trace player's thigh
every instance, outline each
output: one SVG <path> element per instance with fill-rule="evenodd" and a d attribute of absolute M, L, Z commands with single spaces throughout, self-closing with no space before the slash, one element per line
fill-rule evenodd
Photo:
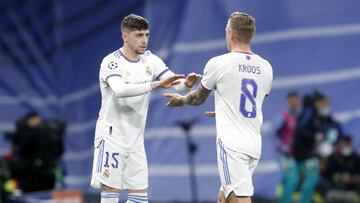
<path fill-rule="evenodd" d="M 124 158 L 124 154 L 118 151 L 118 147 L 111 144 L 111 142 L 104 140 L 102 140 L 99 145 L 95 149 L 94 164 L 93 170 L 92 185 L 96 187 L 107 188 L 122 189 L 123 181 L 123 169 L 126 164 Z"/>
<path fill-rule="evenodd" d="M 218 170 L 220 178 L 222 188 L 224 191 L 224 195 L 226 192 L 226 187 L 223 187 L 231 184 L 231 176 L 229 170 L 230 167 L 228 154 L 227 151 L 219 139 L 216 146 L 217 154 L 217 160 Z"/>
<path fill-rule="evenodd" d="M 225 194 L 224 196 L 224 191 L 223 190 L 219 190 L 218 197 L 218 203 L 226 203 Z"/>
<path fill-rule="evenodd" d="M 106 185 L 102 183 L 99 184 L 101 184 L 100 189 L 101 187 L 101 191 L 112 192 L 119 193 L 120 191 L 120 189 L 117 189 Z"/>
<path fill-rule="evenodd" d="M 253 158 L 245 154 L 227 149 L 223 146 L 219 145 L 217 147 L 217 156 L 218 166 L 221 183 L 223 187 L 226 199 L 230 193 L 233 192 L 238 196 L 252 196 L 254 190 L 252 182 L 252 177 L 254 170 L 258 163 L 258 159 Z"/>
<path fill-rule="evenodd" d="M 256 167 L 258 163 L 258 159 L 254 159 L 254 158 L 245 154 L 237 152 L 236 152 L 231 155 L 232 158 L 230 162 L 231 170 L 230 168 L 231 177 L 233 181 L 232 185 L 234 186 L 232 191 L 234 192 L 236 196 L 247 197 L 249 197 L 253 195 L 254 191 L 252 180 L 252 176 Z"/>
<path fill-rule="evenodd" d="M 140 151 L 140 152 L 129 153 L 128 157 L 127 158 L 127 163 L 124 173 L 125 171 L 124 181 L 125 179 L 126 188 L 130 191 L 143 191 L 147 189 L 148 187 L 148 168 L 146 155 L 144 151 Z"/>
<path fill-rule="evenodd" d="M 226 201 L 226 203 L 251 203 L 251 198 L 249 197 L 236 196 L 234 192 L 231 192 L 228 197 Z"/>

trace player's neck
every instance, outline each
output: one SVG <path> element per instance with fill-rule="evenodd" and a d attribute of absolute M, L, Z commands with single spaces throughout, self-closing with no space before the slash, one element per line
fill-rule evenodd
<path fill-rule="evenodd" d="M 249 44 L 235 44 L 231 47 L 230 51 L 233 52 L 243 52 L 252 53 L 251 48 Z"/>
<path fill-rule="evenodd" d="M 139 59 L 140 56 L 138 54 L 127 47 L 125 46 L 124 46 L 120 48 L 121 53 L 128 59 L 134 61 L 140 60 Z"/>

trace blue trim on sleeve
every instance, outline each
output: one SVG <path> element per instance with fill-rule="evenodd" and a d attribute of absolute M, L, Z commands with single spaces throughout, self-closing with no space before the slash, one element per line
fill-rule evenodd
<path fill-rule="evenodd" d="M 156 80 L 160 80 L 158 79 L 166 72 L 170 70 L 168 69 L 166 69 L 163 71 L 159 74 L 157 74 L 159 75 L 155 77 Z"/>
<path fill-rule="evenodd" d="M 110 74 L 110 75 L 106 77 L 106 83 L 107 81 L 110 77 L 117 76 L 121 77 L 121 78 L 123 77 L 119 74 Z"/>
<path fill-rule="evenodd" d="M 209 89 L 204 86 L 202 82 L 200 82 L 200 84 L 202 87 L 204 89 L 208 91 L 213 91 Z"/>

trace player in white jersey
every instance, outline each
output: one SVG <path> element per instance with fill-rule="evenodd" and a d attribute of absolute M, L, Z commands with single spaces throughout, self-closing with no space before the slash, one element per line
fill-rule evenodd
<path fill-rule="evenodd" d="M 250 43 L 255 31 L 255 19 L 246 13 L 235 12 L 231 14 L 226 27 L 226 41 L 230 52 L 213 58 L 209 60 L 205 67 L 201 85 L 194 91 L 184 96 L 174 93 L 164 95 L 170 98 L 167 106 L 199 105 L 204 102 L 212 90 L 214 90 L 215 100 L 216 125 L 217 141 L 217 158 L 219 173 L 221 181 L 221 188 L 219 194 L 219 202 L 228 202 L 251 202 L 251 197 L 253 194 L 252 175 L 260 157 L 261 151 L 261 139 L 260 128 L 263 122 L 262 107 L 265 96 L 269 94 L 272 82 L 272 68 L 268 61 L 253 53 L 250 47 Z M 206 115 L 214 115 L 207 111 Z"/>
<path fill-rule="evenodd" d="M 149 25 L 146 19 L 140 16 L 132 14 L 124 18 L 121 25 L 122 38 L 124 42 L 123 47 L 107 55 L 102 61 L 99 73 L 99 78 L 102 100 L 99 116 L 96 126 L 94 146 L 95 147 L 91 186 L 101 189 L 101 203 L 117 203 L 119 198 L 119 190 L 128 189 L 128 203 L 148 202 L 147 192 L 148 182 L 148 172 L 146 156 L 144 146 L 144 131 L 148 108 L 150 91 L 159 87 L 166 88 L 173 86 L 180 91 L 189 91 L 199 78 L 199 75 L 192 73 L 188 75 L 185 80 L 183 75 L 176 75 L 169 70 L 162 60 L 149 51 L 145 51 L 147 46 L 149 34 Z"/>

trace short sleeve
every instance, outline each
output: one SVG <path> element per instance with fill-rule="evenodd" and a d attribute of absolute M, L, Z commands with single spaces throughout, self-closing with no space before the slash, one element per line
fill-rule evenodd
<path fill-rule="evenodd" d="M 120 69 L 118 61 L 117 61 L 114 59 L 106 59 L 106 58 L 102 61 L 100 71 L 100 77 L 102 81 L 107 82 L 108 78 L 115 76 L 119 76 L 122 77 L 122 73 Z"/>
<path fill-rule="evenodd" d="M 151 67 L 154 72 L 154 79 L 157 80 L 166 72 L 169 71 L 168 67 L 166 65 L 163 61 L 163 60 L 159 58 L 159 57 L 155 55 L 150 53 L 149 58 Z"/>
<path fill-rule="evenodd" d="M 203 76 L 201 81 L 201 85 L 206 89 L 210 91 L 214 89 L 215 89 L 217 77 L 218 77 L 216 73 L 217 72 L 216 70 L 217 68 L 215 64 L 213 59 L 209 60 L 204 69 Z"/>

